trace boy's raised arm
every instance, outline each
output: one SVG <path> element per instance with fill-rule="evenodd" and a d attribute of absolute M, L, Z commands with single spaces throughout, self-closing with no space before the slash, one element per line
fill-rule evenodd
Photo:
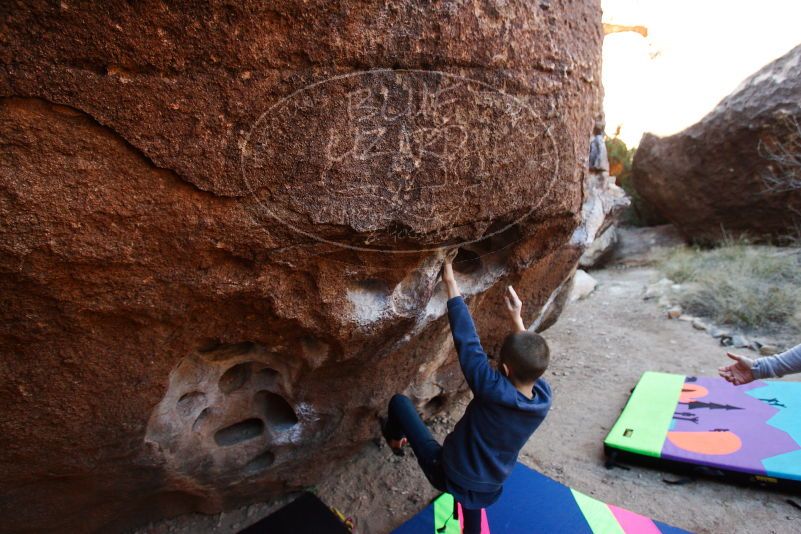
<path fill-rule="evenodd" d="M 526 329 L 522 319 L 522 302 L 511 285 L 507 286 L 507 293 L 504 297 L 507 309 L 507 312 L 514 326 L 514 332 L 521 332 L 526 331 Z"/>
<path fill-rule="evenodd" d="M 452 250 L 447 253 L 443 267 L 442 274 L 442 281 L 446 284 L 449 301 L 453 297 L 461 296 L 460 290 L 454 276 L 452 264 L 456 251 Z"/>
<path fill-rule="evenodd" d="M 446 259 L 443 267 L 442 280 L 446 285 L 449 299 L 447 303 L 449 320 L 455 345 L 463 373 L 470 388 L 476 396 L 488 396 L 498 389 L 498 381 L 502 379 L 501 375 L 489 365 L 488 358 L 482 347 L 469 311 L 462 297 L 454 276 L 452 266 L 453 255 L 449 255 Z"/>

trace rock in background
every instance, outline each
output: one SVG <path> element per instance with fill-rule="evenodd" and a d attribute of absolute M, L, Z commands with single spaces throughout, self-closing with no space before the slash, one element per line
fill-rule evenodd
<path fill-rule="evenodd" d="M 0 508 L 4 532 L 111 531 L 188 511 L 213 512 L 311 485 L 377 433 L 377 417 L 394 391 L 410 392 L 424 413 L 434 413 L 464 386 L 453 352 L 439 277 L 443 246 L 462 245 L 455 267 L 487 350 L 495 352 L 508 328 L 498 312 L 505 284 L 514 284 L 525 301 L 525 321 L 541 330 L 556 320 L 582 247 L 582 177 L 590 128 L 600 105 L 600 8 L 596 0 L 572 2 L 400 2 L 368 4 L 288 1 L 275 8 L 258 2 L 188 7 L 162 2 L 84 4 L 32 2 L 3 9 L 0 86 L 0 295 L 0 451 Z"/>
<path fill-rule="evenodd" d="M 609 259 L 609 264 L 629 267 L 651 265 L 658 261 L 667 249 L 684 245 L 684 239 L 672 224 L 664 225 L 639 228 L 629 227 L 621 227 L 617 229 L 617 242 Z"/>
<path fill-rule="evenodd" d="M 617 226 L 614 224 L 609 224 L 593 241 L 586 249 L 580 258 L 579 263 L 580 267 L 589 269 L 603 267 L 613 255 L 616 247 L 619 241 Z"/>
<path fill-rule="evenodd" d="M 640 195 L 678 228 L 687 239 L 697 241 L 718 240 L 727 233 L 735 235 L 745 233 L 753 237 L 785 237 L 796 232 L 801 205 L 801 185 L 799 163 L 801 144 L 798 122 L 801 118 L 801 45 L 747 79 L 700 122 L 673 136 L 662 138 L 645 133 L 635 154 L 633 168 L 635 188 Z M 795 143 L 796 165 L 782 165 L 770 157 L 784 146 L 789 147 Z"/>

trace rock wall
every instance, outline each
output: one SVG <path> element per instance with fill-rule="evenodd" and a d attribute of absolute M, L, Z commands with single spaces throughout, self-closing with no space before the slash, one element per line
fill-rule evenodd
<path fill-rule="evenodd" d="M 779 238 L 797 234 L 801 204 L 801 131 L 798 125 L 801 120 L 801 46 L 798 46 L 747 79 L 700 122 L 677 134 L 662 139 L 649 133 L 643 136 L 633 161 L 633 179 L 636 190 L 648 204 L 655 208 L 679 229 L 686 239 L 703 242 L 717 240 L 727 234 L 747 234 L 753 237 Z M 784 146 L 796 155 L 786 165 L 776 160 Z"/>
<path fill-rule="evenodd" d="M 213 512 L 312 484 L 377 433 L 377 418 L 393 392 L 408 391 L 427 415 L 439 409 L 464 386 L 450 343 L 443 288 L 436 282 L 445 246 L 460 246 L 456 269 L 486 348 L 495 352 L 507 329 L 498 312 L 504 286 L 512 282 L 525 300 L 525 321 L 542 330 L 556 319 L 584 242 L 570 239 L 581 230 L 582 180 L 589 131 L 600 104 L 600 10 L 597 0 L 564 2 L 418 1 L 367 3 L 286 1 L 277 7 L 257 2 L 200 6 L 155 2 L 86 4 L 37 2 L 2 8 L 4 28 L 0 50 L 0 355 L 0 514 L 5 532 L 112 531 L 187 511 Z"/>

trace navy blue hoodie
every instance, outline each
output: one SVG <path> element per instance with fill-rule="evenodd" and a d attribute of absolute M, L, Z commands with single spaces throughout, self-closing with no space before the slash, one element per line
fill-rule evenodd
<path fill-rule="evenodd" d="M 481 345 L 468 309 L 461 295 L 447 301 L 451 330 L 463 373 L 474 396 L 464 414 L 444 441 L 442 457 L 449 490 L 466 508 L 479 508 L 488 506 L 497 500 L 501 493 L 502 486 L 515 464 L 520 450 L 545 417 L 551 405 L 551 388 L 545 380 L 538 378 L 533 388 L 533 398 L 529 399 L 517 390 L 507 378 L 489 365 L 488 358 Z"/>

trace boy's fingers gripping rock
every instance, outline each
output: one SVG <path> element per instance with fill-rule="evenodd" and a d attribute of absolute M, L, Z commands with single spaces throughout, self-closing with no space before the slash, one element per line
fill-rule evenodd
<path fill-rule="evenodd" d="M 453 253 L 453 249 L 446 251 L 443 258 L 443 263 L 439 271 L 439 276 L 443 281 L 447 279 L 448 272 L 447 271 L 449 266 L 452 266 L 452 263 L 455 256 Z"/>
<path fill-rule="evenodd" d="M 522 302 L 511 285 L 507 286 L 507 295 L 504 297 L 510 309 L 513 310 L 518 309 L 522 307 Z"/>

